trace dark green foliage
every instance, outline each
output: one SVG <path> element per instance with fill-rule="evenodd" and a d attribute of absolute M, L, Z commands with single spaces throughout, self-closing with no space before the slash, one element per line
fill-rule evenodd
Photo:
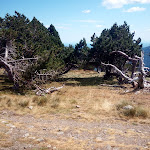
<path fill-rule="evenodd" d="M 78 66 L 80 68 L 84 68 L 84 67 L 86 63 L 88 58 L 88 54 L 90 50 L 90 49 L 87 45 L 85 38 L 84 38 L 80 40 L 79 43 L 78 42 L 75 46 L 75 48 L 73 52 L 74 53 L 71 53 L 70 57 L 72 64 L 76 64 L 76 66 Z"/>
<path fill-rule="evenodd" d="M 1 49 L 6 46 L 6 42 L 12 40 L 15 47 L 17 54 L 16 58 L 13 59 L 24 58 L 29 58 L 38 57 L 38 62 L 30 66 L 24 74 L 23 76 L 25 79 L 29 79 L 32 77 L 36 70 L 38 71 L 42 69 L 51 70 L 62 71 L 65 67 L 65 62 L 67 58 L 69 55 L 63 56 L 60 55 L 64 55 L 62 52 L 70 54 L 70 52 L 66 52 L 71 48 L 65 48 L 61 41 L 61 40 L 58 33 L 53 25 L 51 25 L 48 29 L 34 17 L 31 21 L 22 14 L 21 14 L 17 12 L 16 11 L 14 16 L 10 16 L 8 13 L 5 17 L 6 18 L 0 18 L 0 49 Z"/>
<path fill-rule="evenodd" d="M 5 18 L 0 18 L 0 52 L 4 51 L 2 47 L 6 47 L 7 42 L 11 41 L 15 47 L 17 54 L 14 59 L 23 58 L 38 57 L 38 62 L 30 66 L 23 75 L 23 79 L 31 79 L 34 75 L 35 71 L 38 71 L 44 69 L 48 71 L 52 70 L 58 72 L 61 74 L 65 73 L 71 69 L 74 66 L 81 68 L 86 68 L 85 66 L 91 61 L 96 63 L 96 66 L 100 66 L 101 62 L 115 64 L 119 69 L 123 70 L 126 60 L 125 58 L 115 55 L 109 55 L 113 51 L 120 51 L 124 52 L 130 56 L 130 57 L 134 57 L 134 55 L 140 55 L 142 45 L 140 45 L 141 39 L 135 40 L 133 38 L 135 34 L 130 32 L 129 27 L 125 21 L 123 25 L 119 26 L 115 23 L 110 29 L 104 29 L 99 37 L 94 34 L 91 39 L 92 43 L 93 42 L 91 50 L 87 45 L 85 38 L 81 39 L 75 46 L 75 48 L 72 46 L 66 47 L 63 45 L 58 32 L 56 30 L 52 23 L 48 29 L 34 17 L 31 21 L 22 14 L 15 12 L 15 15 L 11 16 L 8 14 L 6 14 Z M 109 71 L 110 67 L 105 70 Z"/>
<path fill-rule="evenodd" d="M 131 57 L 133 57 L 136 55 L 140 55 L 142 45 L 140 44 L 141 40 L 140 38 L 136 40 L 133 39 L 135 33 L 131 33 L 129 27 L 125 21 L 124 24 L 119 26 L 115 23 L 110 29 L 104 29 L 99 37 L 96 37 L 95 33 L 91 38 L 92 43 L 93 41 L 92 47 L 90 51 L 89 56 L 90 60 L 93 59 L 94 59 L 94 61 L 100 65 L 101 63 L 101 62 L 114 64 L 115 65 L 121 70 L 123 70 L 126 60 L 124 57 L 115 55 L 110 55 L 112 51 L 121 51 L 125 53 Z"/>
<path fill-rule="evenodd" d="M 55 41 L 55 43 L 58 43 L 56 44 L 62 47 L 63 45 L 59 36 L 59 34 L 56 30 L 54 26 L 53 27 L 52 23 L 48 29 L 49 32 L 52 37 L 53 41 Z"/>
<path fill-rule="evenodd" d="M 14 16 L 11 16 L 7 14 L 4 19 L 0 18 L 0 23 L 1 28 L 0 31 L 1 39 L 5 40 L 9 40 L 9 39 L 13 40 L 14 38 L 15 42 L 15 45 L 17 49 L 17 50 L 20 54 L 20 56 L 28 57 L 32 57 L 32 56 L 37 54 L 40 55 L 45 50 L 51 50 L 52 47 L 56 46 L 60 47 L 60 44 L 59 44 L 57 39 L 53 37 L 47 28 L 45 27 L 34 17 L 32 21 L 30 22 L 28 18 L 27 18 L 22 14 L 20 14 L 17 12 L 16 11 Z M 59 37 L 59 41 L 61 44 L 61 41 Z M 55 32 L 57 32 L 56 29 Z"/>

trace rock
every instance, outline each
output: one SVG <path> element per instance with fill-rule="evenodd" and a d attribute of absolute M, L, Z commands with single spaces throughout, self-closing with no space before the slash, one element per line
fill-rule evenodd
<path fill-rule="evenodd" d="M 58 132 L 57 135 L 61 135 L 65 133 L 61 131 L 62 132 Z"/>
<path fill-rule="evenodd" d="M 28 137 L 31 139 L 37 139 L 34 137 Z"/>
<path fill-rule="evenodd" d="M 43 128 L 43 130 L 46 130 L 46 128 Z"/>
<path fill-rule="evenodd" d="M 51 148 L 51 147 L 50 143 L 48 146 L 47 144 L 47 148 Z"/>
<path fill-rule="evenodd" d="M 109 145 L 107 145 L 107 150 L 111 150 L 113 148 Z"/>
<path fill-rule="evenodd" d="M 11 124 L 6 124 L 6 126 L 13 128 L 15 128 L 15 126 Z"/>
<path fill-rule="evenodd" d="M 136 95 L 140 93 L 140 91 L 138 91 L 134 93 L 136 94 Z"/>
<path fill-rule="evenodd" d="M 58 132 L 62 131 L 62 129 L 58 129 Z"/>
<path fill-rule="evenodd" d="M 78 105 L 76 105 L 76 108 L 80 108 L 80 106 Z"/>
<path fill-rule="evenodd" d="M 138 131 L 136 132 L 141 133 L 143 132 L 138 130 Z"/>
<path fill-rule="evenodd" d="M 129 110 L 134 109 L 134 107 L 130 105 L 126 105 L 128 106 L 124 106 L 123 109 Z"/>
<path fill-rule="evenodd" d="M 127 90 L 126 89 L 125 93 L 129 93 L 131 91 Z"/>
<path fill-rule="evenodd" d="M 58 131 L 57 135 L 61 135 L 65 133 L 61 130 L 63 129 L 58 129 Z"/>
<path fill-rule="evenodd" d="M 22 137 L 26 137 L 25 138 L 29 136 L 29 133 L 27 133 Z"/>
<path fill-rule="evenodd" d="M 45 140 L 43 138 L 40 138 L 35 141 L 42 142 Z"/>
<path fill-rule="evenodd" d="M 2 114 L 3 115 L 7 114 L 7 112 L 5 111 L 3 111 Z"/>
<path fill-rule="evenodd" d="M 97 137 L 96 140 L 96 142 L 102 142 L 103 141 L 101 137 Z"/>
<path fill-rule="evenodd" d="M 7 121 L 2 121 L 3 124 L 7 124 Z"/>
<path fill-rule="evenodd" d="M 27 107 L 31 110 L 33 109 L 33 106 L 31 106 Z"/>

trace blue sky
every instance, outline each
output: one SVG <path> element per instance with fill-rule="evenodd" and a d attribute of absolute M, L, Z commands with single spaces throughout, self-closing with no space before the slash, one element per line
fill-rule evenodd
<path fill-rule="evenodd" d="M 15 10 L 23 14 L 31 20 L 34 16 L 47 27 L 52 23 L 56 28 L 59 33 L 63 43 L 68 43 L 73 44 L 79 42 L 84 36 L 89 44 L 90 38 L 95 32 L 98 37 L 102 30 L 106 28 L 110 28 L 114 23 L 121 25 L 125 21 L 130 25 L 130 29 L 132 32 L 135 31 L 135 39 L 141 37 L 143 43 L 150 43 L 150 0 L 0 0 L 0 17 L 4 17 L 8 12 L 10 15 L 14 15 Z"/>

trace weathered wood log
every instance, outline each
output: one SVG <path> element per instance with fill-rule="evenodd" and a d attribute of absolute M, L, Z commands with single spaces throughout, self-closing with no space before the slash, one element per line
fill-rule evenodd
<path fill-rule="evenodd" d="M 123 56 L 128 60 L 132 62 L 132 64 L 133 64 L 131 77 L 128 77 L 124 72 L 119 69 L 114 65 L 110 64 L 106 64 L 102 62 L 101 64 L 105 66 L 108 66 L 113 68 L 117 74 L 123 78 L 127 81 L 129 82 L 127 83 L 132 83 L 133 86 L 139 88 L 146 88 L 144 87 L 150 88 L 150 82 L 149 82 L 146 80 L 145 79 L 146 73 L 144 69 L 144 55 L 142 51 L 141 52 L 141 57 L 136 56 L 133 58 L 129 57 L 128 55 L 123 52 L 119 51 L 115 51 L 109 54 L 115 54 Z M 138 60 L 139 62 L 139 72 L 137 73 L 135 73 L 135 68 L 137 64 Z M 139 76 L 137 78 L 135 75 L 135 74 Z"/>
<path fill-rule="evenodd" d="M 115 55 L 113 54 L 117 55 L 122 56 L 127 60 L 131 62 L 132 62 L 132 65 L 131 78 L 135 77 L 134 76 L 134 74 L 137 63 L 139 61 L 140 57 L 135 56 L 135 58 L 132 58 L 130 57 L 125 53 L 121 51 L 114 51 L 109 54 L 111 55 Z"/>
<path fill-rule="evenodd" d="M 39 86 L 35 84 L 34 85 L 36 88 L 35 92 L 36 90 L 36 95 L 40 96 L 44 96 L 42 95 L 53 93 L 55 91 L 57 91 L 64 87 L 64 85 L 61 86 L 56 88 L 57 87 L 51 87 L 46 89 L 42 88 Z"/>

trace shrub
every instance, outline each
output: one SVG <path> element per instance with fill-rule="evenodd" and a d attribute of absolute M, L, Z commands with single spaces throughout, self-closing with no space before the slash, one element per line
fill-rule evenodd
<path fill-rule="evenodd" d="M 32 102 L 37 103 L 37 105 L 42 106 L 43 106 L 47 103 L 48 99 L 45 97 L 39 97 L 35 96 L 34 98 L 33 96 Z"/>
<path fill-rule="evenodd" d="M 123 114 L 126 116 L 130 117 L 134 117 L 136 114 L 136 109 L 134 108 L 132 109 L 127 109 L 123 111 Z"/>
<path fill-rule="evenodd" d="M 58 108 L 60 100 L 57 98 L 53 100 L 51 106 L 53 108 Z"/>
<path fill-rule="evenodd" d="M 148 111 L 143 108 L 139 107 L 134 107 L 130 109 L 124 109 L 125 106 L 129 105 L 134 106 L 132 104 L 126 101 L 122 101 L 121 103 L 116 105 L 117 110 L 122 114 L 125 116 L 130 117 L 140 117 L 144 118 L 148 117 Z"/>
<path fill-rule="evenodd" d="M 130 105 L 130 103 L 126 101 L 123 100 L 122 102 L 116 105 L 117 110 L 119 110 L 123 108 L 125 106 Z"/>
<path fill-rule="evenodd" d="M 6 103 L 8 107 L 11 107 L 12 104 L 11 99 L 8 99 Z"/>
<path fill-rule="evenodd" d="M 137 107 L 136 110 L 136 115 L 137 117 L 141 117 L 145 118 L 148 117 L 148 113 L 147 110 L 144 109 L 140 107 Z"/>
<path fill-rule="evenodd" d="M 29 102 L 28 100 L 24 100 L 19 102 L 19 106 L 20 106 L 24 108 L 27 106 L 28 106 Z"/>

